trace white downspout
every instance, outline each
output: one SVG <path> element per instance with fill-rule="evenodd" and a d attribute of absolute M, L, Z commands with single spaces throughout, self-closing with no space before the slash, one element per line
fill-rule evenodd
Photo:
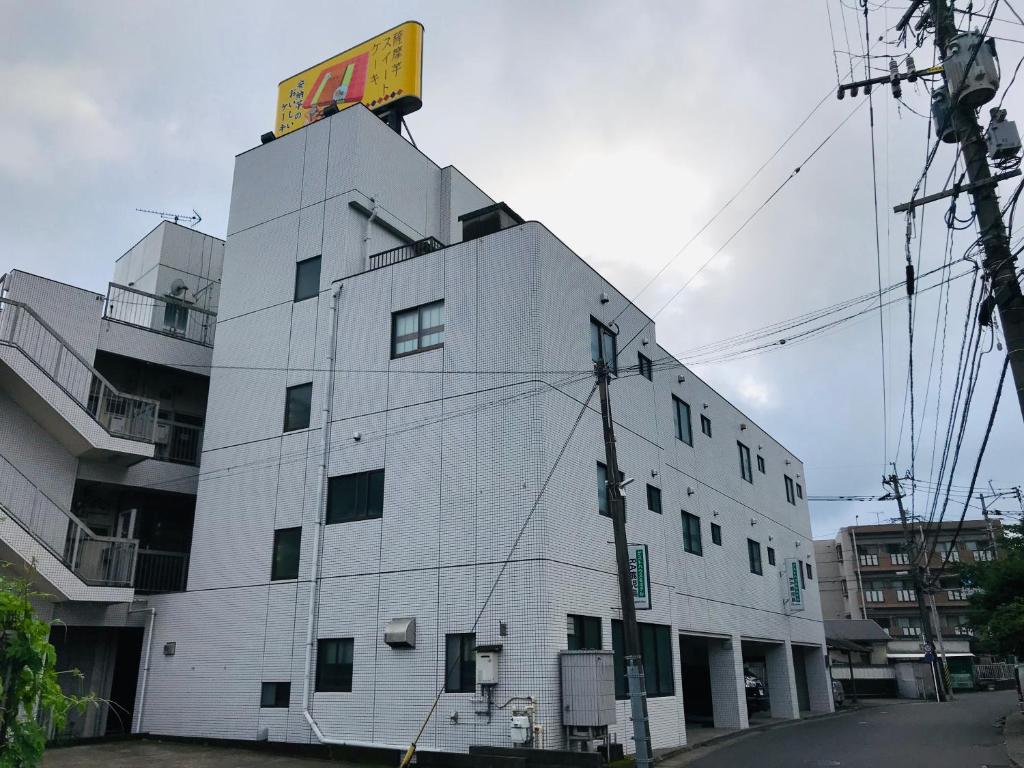
<path fill-rule="evenodd" d="M 137 709 L 138 714 L 135 733 L 142 733 L 145 700 L 148 680 L 148 674 L 150 666 L 151 653 L 155 624 L 156 610 L 153 606 L 148 608 L 130 609 L 128 613 L 146 612 L 150 614 L 148 626 L 146 633 L 147 637 Z"/>
<path fill-rule="evenodd" d="M 312 653 L 315 640 L 315 616 L 319 595 L 319 586 L 321 538 L 325 508 L 330 440 L 330 429 L 335 379 L 335 365 L 338 329 L 338 305 L 342 286 L 339 282 L 332 290 L 331 305 L 331 331 L 328 352 L 328 377 L 323 399 L 321 426 L 321 456 L 319 468 L 319 483 L 312 553 L 310 598 L 308 607 L 303 685 L 303 715 L 318 741 L 323 744 L 404 751 L 406 746 L 345 739 L 336 739 L 325 736 L 310 712 L 311 700 L 310 682 L 312 671 Z M 375 216 L 376 206 L 375 201 L 370 220 Z M 364 250 L 368 242 L 368 237 L 364 237 Z"/>
<path fill-rule="evenodd" d="M 369 245 L 372 238 L 371 230 L 373 221 L 377 218 L 378 207 L 376 197 L 370 196 L 371 210 L 364 227 L 364 231 L 362 247 L 362 261 L 363 269 L 369 269 Z"/>

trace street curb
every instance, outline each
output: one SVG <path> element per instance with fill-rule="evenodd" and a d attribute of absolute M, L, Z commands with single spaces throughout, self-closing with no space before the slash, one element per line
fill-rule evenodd
<path fill-rule="evenodd" d="M 1005 717 L 1002 729 L 1002 733 L 1009 763 L 1016 768 L 1024 768 L 1024 714 L 1019 709 L 1015 709 Z"/>

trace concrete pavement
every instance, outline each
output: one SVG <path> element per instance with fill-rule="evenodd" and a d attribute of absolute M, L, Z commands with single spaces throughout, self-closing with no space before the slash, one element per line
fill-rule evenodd
<path fill-rule="evenodd" d="M 880 765 L 923 766 L 930 768 L 997 768 L 1009 765 L 1006 748 L 999 726 L 1001 719 L 1016 707 L 1016 691 L 961 694 L 954 703 L 938 704 L 932 702 L 900 701 L 853 711 L 838 715 L 746 734 L 726 742 L 680 755 L 663 763 L 663 768 L 794 768 L 798 766 L 841 766 L 845 768 L 876 768 Z"/>

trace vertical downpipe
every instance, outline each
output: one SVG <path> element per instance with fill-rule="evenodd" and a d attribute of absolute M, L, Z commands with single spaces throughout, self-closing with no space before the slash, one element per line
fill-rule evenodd
<path fill-rule="evenodd" d="M 378 207 L 376 197 L 370 196 L 371 210 L 364 227 L 364 231 L 362 247 L 362 269 L 367 271 L 370 267 L 369 260 L 369 245 L 372 238 L 371 230 L 373 221 L 377 218 Z"/>

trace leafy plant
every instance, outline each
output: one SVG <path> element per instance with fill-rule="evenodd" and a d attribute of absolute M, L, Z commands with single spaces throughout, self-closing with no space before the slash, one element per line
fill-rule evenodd
<path fill-rule="evenodd" d="M 39 764 L 46 744 L 46 729 L 40 721 L 48 721 L 57 730 L 63 727 L 68 713 L 73 707 L 85 708 L 92 698 L 66 695 L 61 689 L 56 668 L 56 651 L 49 641 L 50 624 L 37 617 L 30 598 L 41 595 L 32 591 L 28 581 L 0 576 L 0 768 L 31 768 Z M 82 677 L 76 669 L 72 674 Z"/>
<path fill-rule="evenodd" d="M 1024 656 L 1024 525 L 1006 526 L 999 547 L 1000 557 L 994 560 L 963 564 L 959 570 L 962 584 L 975 590 L 970 597 L 971 611 L 970 622 L 985 649 L 995 653 Z"/>

